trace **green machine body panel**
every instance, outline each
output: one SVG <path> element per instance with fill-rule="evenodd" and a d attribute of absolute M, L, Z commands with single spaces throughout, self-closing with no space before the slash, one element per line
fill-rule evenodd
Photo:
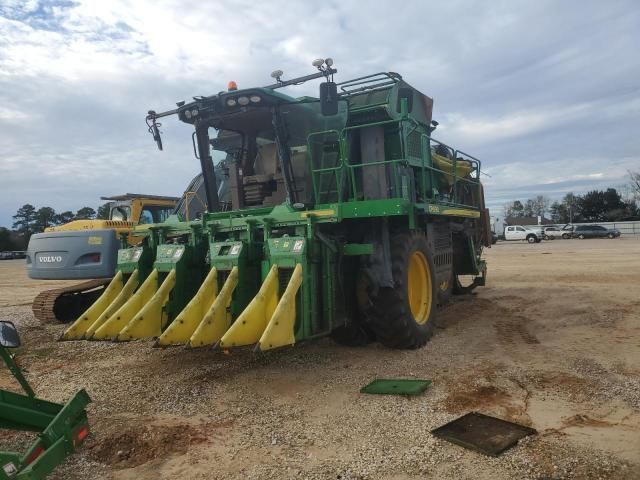
<path fill-rule="evenodd" d="M 223 242 L 213 242 L 209 244 L 210 266 L 216 268 L 218 272 L 218 285 L 223 285 L 229 273 L 233 267 L 238 267 L 238 284 L 242 287 L 234 289 L 231 305 L 231 314 L 234 319 L 241 313 L 258 291 L 260 284 L 260 265 L 259 261 L 261 245 L 238 240 L 231 240 Z"/>

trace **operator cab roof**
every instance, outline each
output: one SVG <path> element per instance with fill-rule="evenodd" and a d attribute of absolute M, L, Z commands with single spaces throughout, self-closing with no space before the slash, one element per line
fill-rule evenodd
<path fill-rule="evenodd" d="M 122 195 L 116 195 L 108 197 L 101 197 L 101 200 L 114 201 L 127 201 L 137 199 L 159 200 L 164 201 L 177 201 L 181 199 L 179 197 L 151 195 L 130 193 L 126 193 Z"/>

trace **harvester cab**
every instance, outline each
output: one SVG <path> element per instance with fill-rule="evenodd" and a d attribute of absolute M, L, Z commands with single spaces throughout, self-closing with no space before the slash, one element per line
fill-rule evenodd
<path fill-rule="evenodd" d="M 8 349 L 20 347 L 20 341 L 16 328 L 11 322 L 0 321 L 0 356 L 24 391 L 23 395 L 0 388 L 0 429 L 7 429 L 40 432 L 24 454 L 14 452 L 0 451 L 0 480 L 43 480 L 52 470 L 81 445 L 89 433 L 89 429 L 85 407 L 91 400 L 84 390 L 79 391 L 71 400 L 64 405 L 51 402 L 38 398 Z"/>
<path fill-rule="evenodd" d="M 318 73 L 283 81 L 281 70 L 273 73 L 276 83 L 260 88 L 238 89 L 233 81 L 228 91 L 176 104 L 178 108 L 160 113 L 149 111 L 146 122 L 160 150 L 162 146 L 159 119 L 173 115 L 194 127 L 193 144 L 202 169 L 208 210 L 198 222 L 167 222 L 147 228 L 148 246 L 155 262 L 147 277 L 137 270 L 138 289 L 125 300 L 120 295 L 134 275 L 125 280 L 130 249 L 122 250 L 121 279 L 115 278 L 112 296 L 99 300 L 64 333 L 62 339 L 94 338 L 94 325 L 113 326 L 103 338 L 115 340 L 155 339 L 155 346 L 181 345 L 227 349 L 251 345 L 260 352 L 332 334 L 350 344 L 376 340 L 393 348 L 414 348 L 424 345 L 433 332 L 435 309 L 456 290 L 468 290 L 484 283 L 486 268 L 480 254 L 488 242 L 479 160 L 432 138 L 432 100 L 405 82 L 400 75 L 387 71 L 335 84 L 332 59 L 313 61 Z M 315 79 L 322 79 L 319 97 L 290 97 L 279 89 Z M 212 150 L 225 158 L 223 168 L 214 169 Z M 228 198 L 220 198 L 219 174 L 228 186 Z M 472 279 L 464 288 L 461 279 L 468 276 Z"/>

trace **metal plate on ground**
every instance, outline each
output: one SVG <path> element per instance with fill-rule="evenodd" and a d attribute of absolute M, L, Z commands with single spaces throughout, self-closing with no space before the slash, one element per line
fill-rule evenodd
<path fill-rule="evenodd" d="M 475 412 L 471 412 L 455 420 L 433 430 L 432 434 L 456 444 L 492 456 L 496 456 L 515 445 L 521 438 L 538 433 L 535 429 L 520 425 L 507 421 Z"/>
<path fill-rule="evenodd" d="M 431 380 L 405 379 L 376 379 L 369 384 L 361 388 L 360 393 L 377 394 L 415 395 L 423 393 L 431 384 Z"/>

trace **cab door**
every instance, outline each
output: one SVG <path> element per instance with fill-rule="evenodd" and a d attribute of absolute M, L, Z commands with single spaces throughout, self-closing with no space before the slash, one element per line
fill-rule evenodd
<path fill-rule="evenodd" d="M 520 226 L 516 226 L 515 229 L 515 239 L 520 240 L 524 240 L 526 236 L 526 229 Z"/>

